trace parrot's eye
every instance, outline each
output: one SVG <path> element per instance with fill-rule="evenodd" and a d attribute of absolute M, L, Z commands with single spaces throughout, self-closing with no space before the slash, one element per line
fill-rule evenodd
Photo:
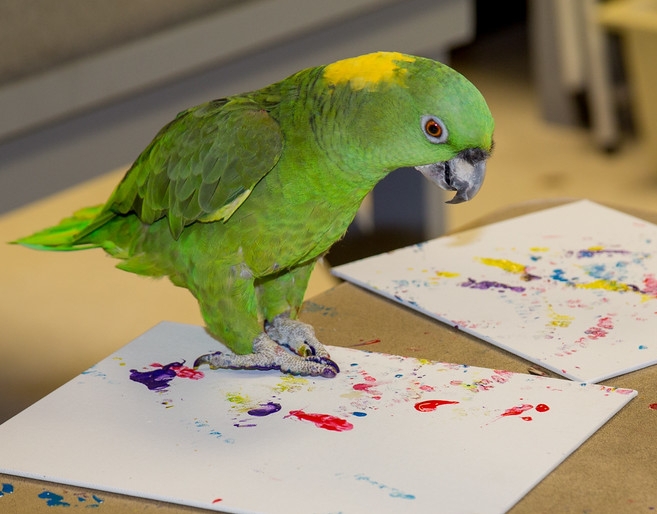
<path fill-rule="evenodd" d="M 422 117 L 421 122 L 424 133 L 428 140 L 433 143 L 444 143 L 447 139 L 447 130 L 441 120 L 434 116 L 427 115 Z"/>

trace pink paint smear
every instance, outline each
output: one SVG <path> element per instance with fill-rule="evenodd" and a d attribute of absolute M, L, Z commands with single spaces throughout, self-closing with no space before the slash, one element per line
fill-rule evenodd
<path fill-rule="evenodd" d="M 548 411 L 551 409 L 545 404 L 539 404 L 535 407 L 530 404 L 521 404 L 523 405 L 515 406 L 507 410 L 500 416 L 504 417 L 513 416 L 518 416 L 530 410 L 535 408 L 536 412 L 543 413 Z M 530 416 L 523 416 L 520 418 L 524 421 L 531 421 L 534 419 Z"/>
<path fill-rule="evenodd" d="M 301 410 L 294 410 L 289 412 L 289 416 L 295 417 L 300 420 L 309 421 L 313 423 L 318 427 L 326 430 L 339 432 L 352 430 L 353 426 L 351 423 L 343 419 L 327 414 L 311 413 L 307 413 Z"/>

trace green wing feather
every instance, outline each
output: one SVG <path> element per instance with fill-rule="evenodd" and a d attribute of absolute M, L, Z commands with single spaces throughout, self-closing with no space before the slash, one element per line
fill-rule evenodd
<path fill-rule="evenodd" d="M 121 214 L 135 212 L 142 221 L 150 224 L 166 216 L 173 236 L 177 239 L 186 225 L 196 222 L 226 221 L 245 200 L 258 182 L 274 167 L 281 155 L 283 138 L 278 124 L 267 110 L 250 98 L 233 97 L 204 104 L 181 113 L 176 119 L 163 128 L 130 169 L 105 206 L 105 211 Z"/>
<path fill-rule="evenodd" d="M 136 214 L 141 221 L 150 224 L 166 216 L 173 236 L 178 239 L 184 228 L 195 222 L 227 221 L 247 198 L 255 186 L 278 163 L 283 147 L 283 137 L 278 123 L 269 111 L 278 107 L 278 97 L 269 93 L 260 102 L 249 96 L 237 96 L 206 103 L 182 112 L 160 131 L 131 167 L 104 206 L 83 209 L 56 225 L 14 242 L 43 250 L 75 250 L 107 245 L 111 242 L 89 243 L 84 238 L 118 215 Z"/>

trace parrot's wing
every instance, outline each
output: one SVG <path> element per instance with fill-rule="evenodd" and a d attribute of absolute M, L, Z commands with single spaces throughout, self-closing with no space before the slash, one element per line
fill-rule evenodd
<path fill-rule="evenodd" d="M 282 152 L 283 140 L 279 125 L 262 105 L 248 98 L 234 97 L 207 103 L 183 112 L 174 120 L 162 129 L 133 165 L 106 204 L 105 211 L 122 214 L 135 212 L 143 222 L 152 223 L 166 215 L 173 235 L 177 240 L 185 226 L 197 221 L 206 222 L 228 219 L 247 198 L 257 183 L 275 166 Z"/>

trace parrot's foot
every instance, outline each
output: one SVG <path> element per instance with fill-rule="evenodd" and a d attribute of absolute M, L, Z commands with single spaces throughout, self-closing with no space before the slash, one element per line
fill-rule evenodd
<path fill-rule="evenodd" d="M 312 326 L 303 323 L 278 316 L 272 323 L 267 325 L 266 332 L 258 336 L 253 342 L 253 354 L 239 355 L 223 352 L 217 352 L 200 356 L 194 363 L 195 368 L 205 364 L 209 365 L 212 369 L 222 368 L 266 370 L 279 369 L 283 372 L 298 375 L 322 376 L 328 378 L 334 378 L 339 372 L 339 367 L 330 357 L 323 345 L 315 338 Z M 289 352 L 285 347 L 292 349 L 295 353 Z"/>
<path fill-rule="evenodd" d="M 316 337 L 313 327 L 310 325 L 297 320 L 292 320 L 285 314 L 281 314 L 275 318 L 272 322 L 265 322 L 265 331 L 268 336 L 280 345 L 290 348 L 293 352 L 303 357 L 307 357 L 314 356 L 322 358 L 330 358 L 329 353 Z"/>

